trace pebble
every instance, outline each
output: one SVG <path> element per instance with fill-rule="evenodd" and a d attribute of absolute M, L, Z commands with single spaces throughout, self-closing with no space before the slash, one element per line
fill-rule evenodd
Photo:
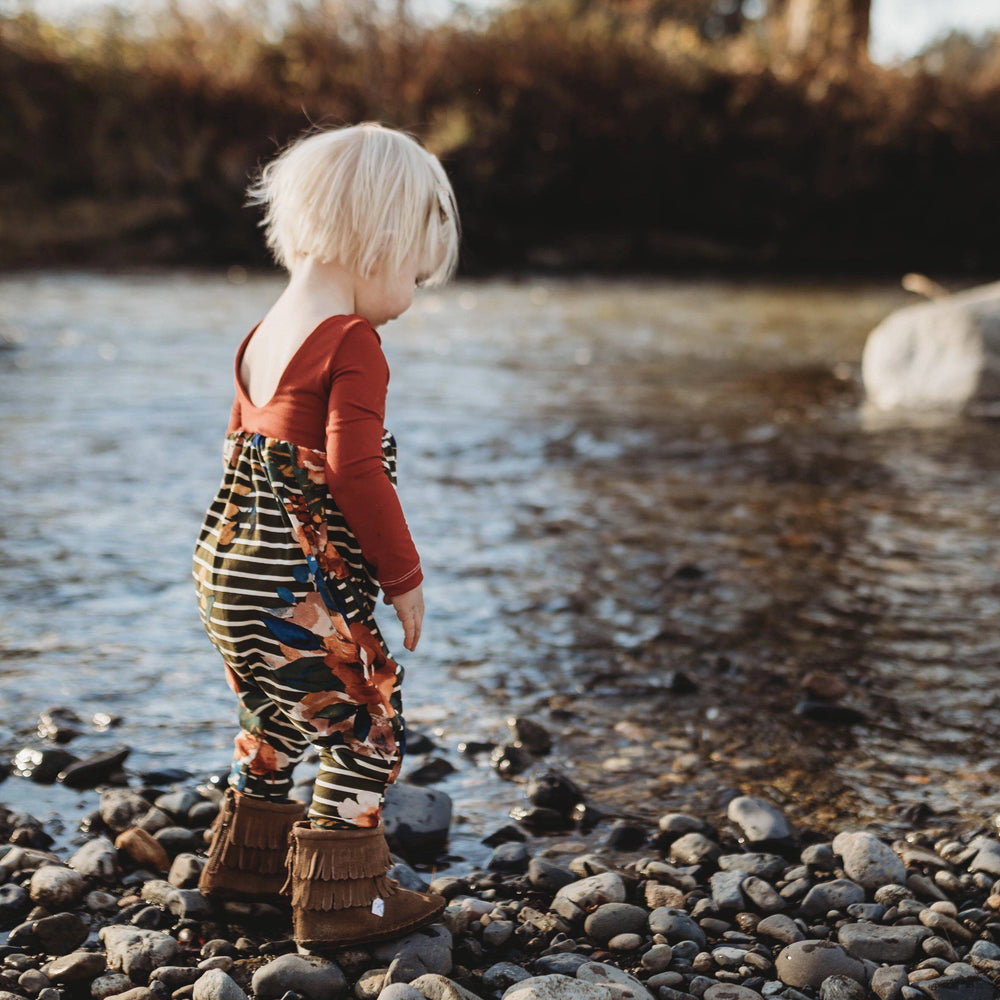
<path fill-rule="evenodd" d="M 133 826 L 119 834 L 114 843 L 115 848 L 126 854 L 135 862 L 141 866 L 157 872 L 167 872 L 171 866 L 170 858 L 165 848 L 147 831 Z"/>
<path fill-rule="evenodd" d="M 810 917 L 824 914 L 830 910 L 845 910 L 850 904 L 863 902 L 865 898 L 865 891 L 859 884 L 847 879 L 836 879 L 816 884 L 810 889 L 801 902 L 801 911 Z"/>
<path fill-rule="evenodd" d="M 932 935 L 929 929 L 921 926 L 884 926 L 872 923 L 863 922 L 854 924 L 846 924 L 838 930 L 838 941 L 850 955 L 858 959 L 867 959 L 879 963 L 896 963 L 911 961 L 923 942 Z"/>
<path fill-rule="evenodd" d="M 47 865 L 37 869 L 31 878 L 29 891 L 32 901 L 44 907 L 51 912 L 72 909 L 83 896 L 85 885 L 84 877 L 72 868 L 55 865 Z"/>
<path fill-rule="evenodd" d="M 180 853 L 174 859 L 170 867 L 167 880 L 172 885 L 179 888 L 193 888 L 197 886 L 200 875 L 205 863 L 203 859 L 192 853 Z"/>
<path fill-rule="evenodd" d="M 623 903 L 626 897 L 625 886 L 620 876 L 613 872 L 604 872 L 581 879 L 559 889 L 554 899 L 563 899 L 572 903 L 581 910 L 588 911 L 608 902 Z"/>
<path fill-rule="evenodd" d="M 704 932 L 690 916 L 681 910 L 663 907 L 651 912 L 648 919 L 650 931 L 654 934 L 662 934 L 668 942 L 681 941 L 693 941 L 701 948 L 706 948 L 707 940 Z"/>
<path fill-rule="evenodd" d="M 888 884 L 905 883 L 907 875 L 905 865 L 892 849 L 869 832 L 842 833 L 835 837 L 832 845 L 834 852 L 842 857 L 844 870 L 848 878 L 865 888 L 873 890 Z"/>
<path fill-rule="evenodd" d="M 745 840 L 752 845 L 775 843 L 793 843 L 795 839 L 794 830 L 786 818 L 776 807 L 762 799 L 746 796 L 739 796 L 731 800 L 727 808 L 727 818 L 739 827 Z"/>
<path fill-rule="evenodd" d="M 193 984 L 192 1000 L 247 1000 L 246 995 L 236 982 L 226 973 L 218 969 L 214 969 L 203 973 L 199 979 Z"/>
<path fill-rule="evenodd" d="M 529 857 L 528 852 L 524 844 L 517 842 L 507 842 L 499 845 L 488 860 L 486 866 L 488 870 L 506 873 L 519 874 L 526 872 L 529 866 Z"/>
<path fill-rule="evenodd" d="M 527 871 L 529 880 L 534 887 L 553 893 L 577 880 L 576 875 L 568 869 L 536 857 L 530 860 Z"/>
<path fill-rule="evenodd" d="M 826 978 L 833 975 L 846 975 L 862 984 L 865 980 L 865 969 L 862 963 L 848 955 L 838 944 L 824 940 L 806 940 L 787 945 L 779 952 L 775 964 L 777 975 L 788 986 L 818 989 Z"/>
<path fill-rule="evenodd" d="M 82 951 L 74 951 L 59 957 L 43 966 L 42 971 L 51 983 L 74 983 L 85 980 L 93 980 L 105 971 L 106 965 L 105 955 L 100 952 Z"/>
<path fill-rule="evenodd" d="M 110 925 L 101 929 L 98 936 L 106 947 L 108 967 L 124 972 L 134 983 L 145 985 L 152 971 L 161 966 L 174 964 L 179 956 L 179 943 L 168 934 L 154 930 Z"/>
<path fill-rule="evenodd" d="M 111 841 L 103 836 L 98 836 L 89 841 L 78 849 L 68 860 L 67 864 L 82 876 L 110 883 L 118 874 L 117 854 Z"/>
<path fill-rule="evenodd" d="M 150 808 L 150 803 L 139 794 L 128 789 L 111 788 L 101 792 L 99 809 L 102 821 L 114 832 L 121 833 L 135 825 L 136 820 Z"/>
<path fill-rule="evenodd" d="M 371 952 L 378 962 L 391 966 L 392 962 L 401 956 L 422 968 L 423 972 L 447 976 L 452 970 L 452 936 L 446 928 L 439 924 L 433 924 L 398 940 L 372 945 Z"/>
<path fill-rule="evenodd" d="M 701 833 L 693 832 L 681 836 L 671 844 L 669 855 L 670 859 L 685 865 L 713 864 L 721 854 L 721 849 L 716 843 Z"/>
<path fill-rule="evenodd" d="M 600 905 L 587 916 L 584 926 L 585 933 L 593 940 L 601 945 L 606 945 L 618 934 L 642 934 L 648 927 L 648 913 L 644 908 L 624 903 L 613 902 Z"/>
<path fill-rule="evenodd" d="M 417 990 L 421 997 L 427 1000 L 480 1000 L 479 997 L 452 981 L 441 975 L 435 974 L 426 974 L 412 983 L 413 988 Z"/>

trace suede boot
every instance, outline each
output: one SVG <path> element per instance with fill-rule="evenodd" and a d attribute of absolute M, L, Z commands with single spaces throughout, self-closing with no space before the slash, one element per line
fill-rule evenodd
<path fill-rule="evenodd" d="M 305 805 L 298 802 L 275 803 L 247 796 L 229 787 L 226 792 L 206 864 L 200 876 L 198 887 L 203 895 L 223 899 L 269 898 L 273 901 L 283 901 L 280 891 L 287 875 L 285 864 L 288 853 L 289 835 L 294 823 L 304 817 Z"/>
<path fill-rule="evenodd" d="M 405 890 L 385 874 L 392 865 L 382 826 L 344 830 L 313 829 L 308 821 L 294 824 L 288 858 L 288 879 L 282 891 L 292 898 L 294 937 L 300 952 L 327 952 L 350 946 L 400 937 L 435 920 L 444 910 L 446 902 L 442 896 Z"/>

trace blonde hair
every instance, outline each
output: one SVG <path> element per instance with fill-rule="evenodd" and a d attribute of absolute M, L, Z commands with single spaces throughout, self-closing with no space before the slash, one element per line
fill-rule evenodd
<path fill-rule="evenodd" d="M 448 281 L 457 266 L 460 225 L 453 190 L 441 163 L 412 136 L 373 121 L 308 133 L 291 142 L 276 158 L 267 163 L 247 189 L 247 204 L 267 206 L 260 225 L 265 227 L 266 241 L 277 264 L 290 271 L 297 258 L 310 255 L 322 261 L 336 262 L 367 279 L 380 265 L 397 274 L 411 254 L 418 253 L 422 259 L 438 263 L 421 284 L 438 286 Z"/>

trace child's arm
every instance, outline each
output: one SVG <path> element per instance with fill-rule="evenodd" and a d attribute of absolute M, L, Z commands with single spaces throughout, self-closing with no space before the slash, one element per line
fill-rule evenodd
<path fill-rule="evenodd" d="M 384 412 L 389 373 L 376 333 L 369 327 L 360 323 L 348 330 L 334 356 L 326 426 L 326 478 L 331 494 L 348 523 L 388 600 L 392 603 L 415 647 L 423 611 L 420 562 L 395 490 L 382 465 L 382 439 L 384 431 Z M 404 614 L 415 626 L 407 629 Z"/>

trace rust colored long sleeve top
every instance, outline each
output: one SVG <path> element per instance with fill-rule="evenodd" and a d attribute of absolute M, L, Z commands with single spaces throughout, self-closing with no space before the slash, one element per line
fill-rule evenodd
<path fill-rule="evenodd" d="M 327 485 L 383 591 L 389 598 L 407 592 L 423 581 L 420 562 L 395 489 L 383 466 L 382 445 L 389 370 L 377 331 L 359 314 L 328 316 L 308 335 L 283 371 L 272 398 L 261 406 L 254 406 L 243 387 L 240 372 L 244 352 L 259 323 L 248 333 L 235 358 L 235 397 L 228 432 L 245 430 L 324 452 Z"/>

